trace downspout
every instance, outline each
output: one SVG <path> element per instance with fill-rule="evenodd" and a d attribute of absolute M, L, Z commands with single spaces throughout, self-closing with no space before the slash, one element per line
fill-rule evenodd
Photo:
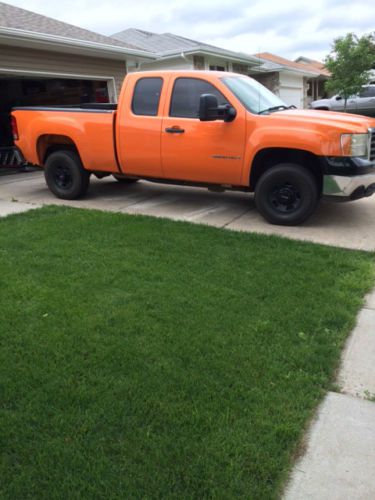
<path fill-rule="evenodd" d="M 190 64 L 191 62 L 186 56 L 184 52 L 181 52 L 180 57 L 188 63 Z"/>

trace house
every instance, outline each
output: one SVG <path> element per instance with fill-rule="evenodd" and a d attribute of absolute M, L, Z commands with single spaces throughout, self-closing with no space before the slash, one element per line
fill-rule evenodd
<path fill-rule="evenodd" d="M 256 54 L 266 70 L 266 73 L 254 77 L 273 92 L 278 95 L 287 104 L 296 106 L 298 108 L 306 108 L 311 100 L 311 92 L 315 87 L 315 83 L 321 76 L 322 70 L 310 65 L 296 62 L 267 52 Z"/>
<path fill-rule="evenodd" d="M 163 69 L 186 69 L 232 71 L 239 73 L 248 74 L 253 68 L 254 72 L 259 66 L 259 60 L 253 56 L 232 51 L 183 37 L 170 33 L 159 34 L 138 29 L 131 28 L 112 35 L 111 37 L 126 44 L 133 43 L 144 50 L 149 52 L 155 55 L 155 60 L 143 62 L 132 70 Z"/>
<path fill-rule="evenodd" d="M 126 72 L 126 64 L 135 65 L 145 61 L 155 59 L 153 55 L 129 43 L 126 43 L 4 3 L 0 3 L 0 148 L 10 146 L 12 141 L 9 123 L 9 112 L 12 106 L 18 105 L 78 103 L 90 100 L 116 102 L 119 90 Z"/>
<path fill-rule="evenodd" d="M 307 104 L 309 102 L 327 97 L 327 93 L 325 90 L 325 85 L 326 81 L 330 78 L 331 74 L 322 62 L 310 59 L 306 57 L 301 56 L 295 60 L 296 63 L 304 65 L 306 69 L 310 69 L 319 73 L 318 77 L 313 78 L 307 80 L 308 85 L 307 100 Z"/>

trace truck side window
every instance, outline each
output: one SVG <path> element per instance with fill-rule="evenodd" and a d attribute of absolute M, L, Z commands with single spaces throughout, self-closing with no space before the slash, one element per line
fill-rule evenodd
<path fill-rule="evenodd" d="M 157 116 L 163 80 L 160 78 L 153 78 L 142 78 L 137 81 L 134 91 L 132 102 L 132 110 L 134 114 L 138 115 L 153 116 Z"/>
<path fill-rule="evenodd" d="M 200 96 L 203 94 L 212 94 L 217 97 L 219 105 L 228 103 L 227 100 L 219 90 L 207 81 L 195 78 L 179 78 L 175 81 L 172 95 L 169 116 L 173 117 L 198 118 L 199 114 L 199 110 Z"/>

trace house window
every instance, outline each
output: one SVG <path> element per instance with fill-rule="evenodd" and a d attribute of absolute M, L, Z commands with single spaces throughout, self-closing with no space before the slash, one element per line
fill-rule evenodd
<path fill-rule="evenodd" d="M 209 68 L 209 70 L 214 71 L 226 71 L 226 68 L 224 66 L 214 65 L 210 65 Z"/>
<path fill-rule="evenodd" d="M 216 96 L 220 105 L 223 104 L 228 104 L 227 100 L 219 90 L 211 84 L 201 79 L 189 78 L 178 78 L 175 82 L 171 99 L 170 116 L 174 117 L 195 118 L 199 118 L 199 112 L 200 98 L 202 94 L 212 94 Z"/>
<path fill-rule="evenodd" d="M 134 114 L 138 115 L 153 116 L 157 116 L 163 80 L 160 78 L 142 78 L 137 81 L 134 91 L 132 103 L 132 110 Z"/>

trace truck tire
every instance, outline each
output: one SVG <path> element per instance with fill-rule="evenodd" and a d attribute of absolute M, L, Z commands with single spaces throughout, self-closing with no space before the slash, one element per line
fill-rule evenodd
<path fill-rule="evenodd" d="M 316 208 L 319 198 L 319 191 L 317 181 L 311 172 L 301 165 L 284 163 L 275 166 L 266 171 L 260 178 L 257 183 L 255 189 L 255 203 L 258 210 L 263 217 L 270 223 L 280 225 L 297 225 L 302 223 L 310 217 Z"/>
<path fill-rule="evenodd" d="M 50 190 L 58 198 L 71 200 L 79 198 L 85 195 L 89 186 L 90 177 L 90 173 L 84 169 L 78 154 L 72 150 L 59 150 L 51 154 L 47 159 L 44 172 L 46 182 Z"/>
<path fill-rule="evenodd" d="M 120 183 L 125 184 L 132 184 L 138 182 L 139 179 L 136 179 L 123 176 L 122 175 L 112 174 L 115 179 Z"/>

